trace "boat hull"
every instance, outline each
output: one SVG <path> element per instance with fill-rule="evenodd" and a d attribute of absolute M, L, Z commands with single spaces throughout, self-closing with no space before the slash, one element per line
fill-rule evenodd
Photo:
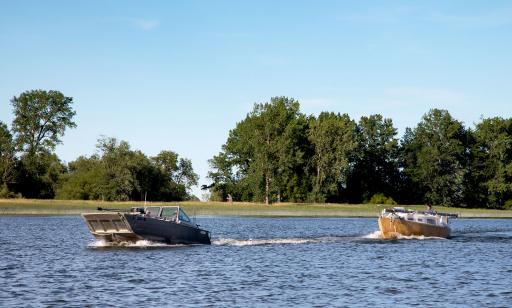
<path fill-rule="evenodd" d="M 211 244 L 209 232 L 189 224 L 155 218 L 145 217 L 141 215 L 137 215 L 122 213 L 90 213 L 92 214 L 81 214 L 94 237 L 107 242 L 119 243 L 122 242 L 135 242 L 139 240 L 145 240 L 161 242 L 169 244 Z"/>
<path fill-rule="evenodd" d="M 161 219 L 144 217 L 140 215 L 134 215 L 124 214 L 127 222 L 134 233 L 143 238 L 148 240 L 168 243 L 169 244 L 211 244 L 209 232 L 193 226 L 183 223 L 173 222 Z"/>
<path fill-rule="evenodd" d="M 402 218 L 396 217 L 392 218 L 388 217 L 380 217 L 378 221 L 379 226 L 382 238 L 396 238 L 400 236 L 419 236 L 432 237 L 449 238 L 451 230 L 448 226 L 439 226 L 422 223 L 412 221 L 408 221 Z"/>

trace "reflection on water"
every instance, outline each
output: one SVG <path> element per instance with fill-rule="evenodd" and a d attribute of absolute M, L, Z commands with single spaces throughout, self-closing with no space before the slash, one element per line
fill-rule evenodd
<path fill-rule="evenodd" d="M 452 239 L 415 237 L 386 240 L 380 240 L 376 219 L 306 218 L 199 218 L 197 222 L 212 232 L 212 245 L 179 246 L 143 241 L 115 245 L 95 240 L 79 217 L 0 217 L 0 243 L 2 250 L 0 261 L 0 307 L 13 306 L 141 306 L 357 306 L 451 306 L 509 306 L 512 301 L 512 262 L 509 257 L 512 253 L 512 220 L 453 220 Z"/>

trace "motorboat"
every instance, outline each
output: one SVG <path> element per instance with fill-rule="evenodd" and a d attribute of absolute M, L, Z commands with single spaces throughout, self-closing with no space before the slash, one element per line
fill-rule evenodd
<path fill-rule="evenodd" d="M 449 218 L 453 217 L 457 217 L 457 214 L 439 213 L 432 210 L 426 211 L 418 211 L 408 210 L 402 207 L 395 207 L 390 209 L 384 209 L 379 217 L 378 222 L 382 238 L 397 238 L 400 236 L 421 236 L 430 237 L 449 238 L 450 236 L 451 230 L 449 226 Z"/>
<path fill-rule="evenodd" d="M 211 244 L 210 237 L 210 232 L 203 229 L 193 221 L 189 217 L 180 206 L 144 206 L 144 207 L 132 207 L 129 212 L 107 212 L 99 207 L 98 210 L 103 210 L 102 212 L 90 213 L 84 213 L 82 216 L 93 235 L 100 240 L 117 243 L 122 242 L 135 242 L 139 240 L 146 240 L 171 244 Z"/>

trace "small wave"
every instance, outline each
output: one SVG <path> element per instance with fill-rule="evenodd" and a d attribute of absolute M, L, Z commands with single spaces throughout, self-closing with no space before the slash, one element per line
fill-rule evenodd
<path fill-rule="evenodd" d="M 284 244 L 301 244 L 315 242 L 311 239 L 293 238 L 267 239 L 250 239 L 246 240 L 232 239 L 227 239 L 220 239 L 213 241 L 213 245 L 228 246 L 259 246 L 263 245 Z"/>
<path fill-rule="evenodd" d="M 371 233 L 366 235 L 362 236 L 362 238 L 369 239 L 380 239 L 382 238 L 381 233 L 380 231 L 375 231 Z"/>
<path fill-rule="evenodd" d="M 399 234 L 397 235 L 397 239 L 414 240 L 446 240 L 446 238 L 439 237 L 435 237 L 423 236 L 424 235 L 418 236 L 413 235 L 411 236 L 406 236 Z"/>
<path fill-rule="evenodd" d="M 170 247 L 183 246 L 181 245 L 171 245 L 163 243 L 149 241 L 147 240 L 139 240 L 135 242 L 109 242 L 102 240 L 97 240 L 92 243 L 89 244 L 88 247 L 93 248 L 102 248 L 117 247 L 140 248 L 166 247 Z"/>
<path fill-rule="evenodd" d="M 393 239 L 406 240 L 437 240 L 441 239 L 443 240 L 446 238 L 423 236 L 424 235 L 418 236 L 414 235 L 408 236 L 402 235 L 397 233 L 395 238 L 394 236 Z M 379 231 L 375 231 L 366 235 L 362 236 L 362 238 L 367 239 L 384 239 L 381 232 Z"/>
<path fill-rule="evenodd" d="M 358 238 L 353 236 L 321 236 L 323 237 L 307 238 L 284 238 L 262 239 L 239 239 L 223 238 L 212 241 L 212 244 L 222 246 L 247 246 L 270 245 L 284 245 L 288 244 L 292 245 L 299 244 L 318 243 L 347 241 L 352 240 Z"/>

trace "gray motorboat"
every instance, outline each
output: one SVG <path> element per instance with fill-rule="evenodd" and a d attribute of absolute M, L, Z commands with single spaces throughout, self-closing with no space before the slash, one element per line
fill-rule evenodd
<path fill-rule="evenodd" d="M 148 206 L 144 207 L 134 207 L 128 212 L 117 212 L 85 213 L 81 215 L 84 219 L 92 234 L 98 239 L 108 242 L 132 242 L 140 240 L 145 240 L 168 243 L 169 244 L 211 244 L 210 237 L 210 232 L 202 229 L 192 221 L 182 208 L 178 206 Z"/>

